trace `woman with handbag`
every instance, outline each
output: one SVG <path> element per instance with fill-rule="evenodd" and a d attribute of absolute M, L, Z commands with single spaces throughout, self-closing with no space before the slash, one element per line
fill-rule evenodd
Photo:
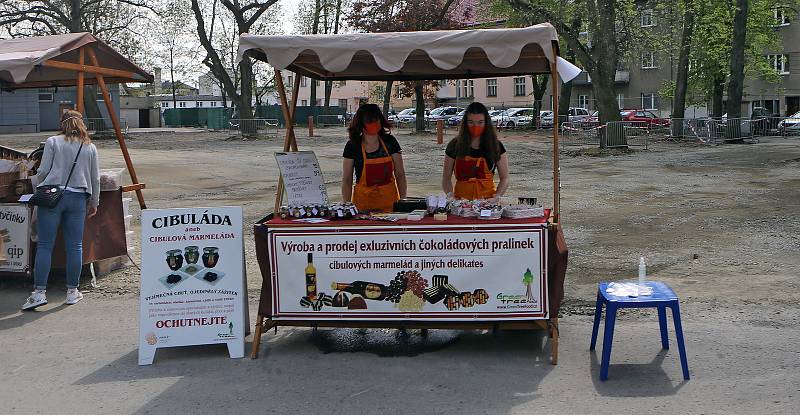
<path fill-rule="evenodd" d="M 37 232 L 38 238 L 34 269 L 34 290 L 22 306 L 22 310 L 30 310 L 47 303 L 45 292 L 50 271 L 52 252 L 59 226 L 61 226 L 66 253 L 66 270 L 67 292 L 65 304 L 74 305 L 84 297 L 78 289 L 83 257 L 82 244 L 85 220 L 96 214 L 100 195 L 99 165 L 96 147 L 92 144 L 80 113 L 69 109 L 61 116 L 61 134 L 47 138 L 41 163 L 35 179 L 39 182 L 30 203 L 37 206 Z"/>

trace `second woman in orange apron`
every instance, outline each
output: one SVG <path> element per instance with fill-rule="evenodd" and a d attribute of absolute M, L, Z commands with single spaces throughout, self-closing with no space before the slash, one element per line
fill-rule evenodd
<path fill-rule="evenodd" d="M 447 194 L 452 193 L 455 198 L 462 199 L 487 199 L 498 200 L 506 191 L 509 183 L 508 162 L 505 148 L 497 138 L 495 130 L 491 123 L 491 118 L 486 107 L 478 102 L 472 102 L 465 111 L 457 137 L 450 141 L 446 148 L 442 182 L 442 189 Z M 499 183 L 495 188 L 494 175 L 495 170 L 499 176 Z M 454 172 L 456 179 L 455 187 L 452 183 Z"/>
<path fill-rule="evenodd" d="M 342 197 L 346 201 L 352 201 L 360 211 L 370 211 L 391 212 L 396 201 L 406 196 L 406 180 L 402 157 L 401 148 L 395 137 L 389 134 L 389 124 L 376 104 L 365 104 L 358 109 L 348 129 L 349 139 L 343 153 Z M 356 179 L 355 187 L 353 187 L 354 172 Z"/>

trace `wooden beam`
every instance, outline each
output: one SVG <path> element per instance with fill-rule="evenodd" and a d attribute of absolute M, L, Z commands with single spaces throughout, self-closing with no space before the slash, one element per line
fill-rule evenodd
<path fill-rule="evenodd" d="M 293 136 L 293 112 L 289 108 L 285 88 L 282 77 L 281 71 L 276 69 L 275 72 L 275 80 L 278 91 L 281 104 L 281 108 L 287 128 L 284 142 L 283 151 L 286 152 L 292 148 Z M 281 173 L 277 186 L 274 209 L 273 213 L 277 214 L 280 210 L 282 204 L 283 192 L 283 178 Z M 297 151 L 295 143 L 293 151 Z"/>
<path fill-rule="evenodd" d="M 553 57 L 551 64 L 551 79 L 553 98 L 553 182 L 554 189 L 553 212 L 554 222 L 560 222 L 560 168 L 559 159 L 560 155 L 559 150 L 559 123 L 558 110 L 559 78 L 557 68 L 558 46 L 554 40 L 552 47 Z"/>
<path fill-rule="evenodd" d="M 103 95 L 103 99 L 114 127 L 115 133 L 133 184 L 138 186 L 139 182 L 123 136 L 121 130 L 119 120 L 114 110 L 113 103 L 102 74 L 96 73 L 95 75 Z M 146 206 L 142 191 L 139 188 L 136 192 L 139 203 L 142 210 L 146 209 Z M 97 59 L 94 51 L 91 47 L 87 47 L 86 50 L 93 65 L 97 65 Z"/>
<path fill-rule="evenodd" d="M 146 188 L 146 184 L 142 183 L 132 185 L 124 186 L 121 187 L 122 192 L 131 192 L 141 190 Z"/>
<path fill-rule="evenodd" d="M 84 71 L 78 71 L 78 77 L 76 89 L 76 110 L 83 115 L 84 113 Z M 81 47 L 79 50 L 79 63 L 82 67 L 85 62 L 85 47 Z"/>
<path fill-rule="evenodd" d="M 79 64 L 54 60 L 49 60 L 40 64 L 43 66 L 88 73 L 135 79 L 140 79 L 142 82 L 145 81 L 142 77 L 132 72 L 114 69 L 99 67 L 95 60 L 92 65 Z"/>

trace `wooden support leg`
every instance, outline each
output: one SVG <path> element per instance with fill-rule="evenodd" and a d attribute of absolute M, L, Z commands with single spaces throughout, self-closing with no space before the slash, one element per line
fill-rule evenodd
<path fill-rule="evenodd" d="M 558 365 L 558 343 L 559 339 L 558 318 L 550 318 L 550 326 L 551 348 L 551 365 Z"/>
<path fill-rule="evenodd" d="M 257 316 L 252 347 L 251 354 L 251 359 L 257 359 L 259 351 L 260 346 L 261 338 L 263 331 L 264 318 L 261 314 L 257 315 Z"/>

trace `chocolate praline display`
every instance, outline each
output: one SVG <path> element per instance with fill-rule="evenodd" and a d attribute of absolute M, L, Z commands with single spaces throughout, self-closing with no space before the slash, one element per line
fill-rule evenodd
<path fill-rule="evenodd" d="M 348 303 L 348 309 L 367 309 L 367 305 L 365 299 L 359 296 L 353 296 Z"/>
<path fill-rule="evenodd" d="M 166 281 L 169 284 L 174 284 L 180 282 L 182 278 L 180 275 L 174 274 L 169 274 L 171 275 L 167 276 Z"/>
<path fill-rule="evenodd" d="M 209 282 L 212 282 L 217 280 L 218 278 L 218 274 L 214 272 L 208 272 L 204 275 L 203 279 Z"/>

